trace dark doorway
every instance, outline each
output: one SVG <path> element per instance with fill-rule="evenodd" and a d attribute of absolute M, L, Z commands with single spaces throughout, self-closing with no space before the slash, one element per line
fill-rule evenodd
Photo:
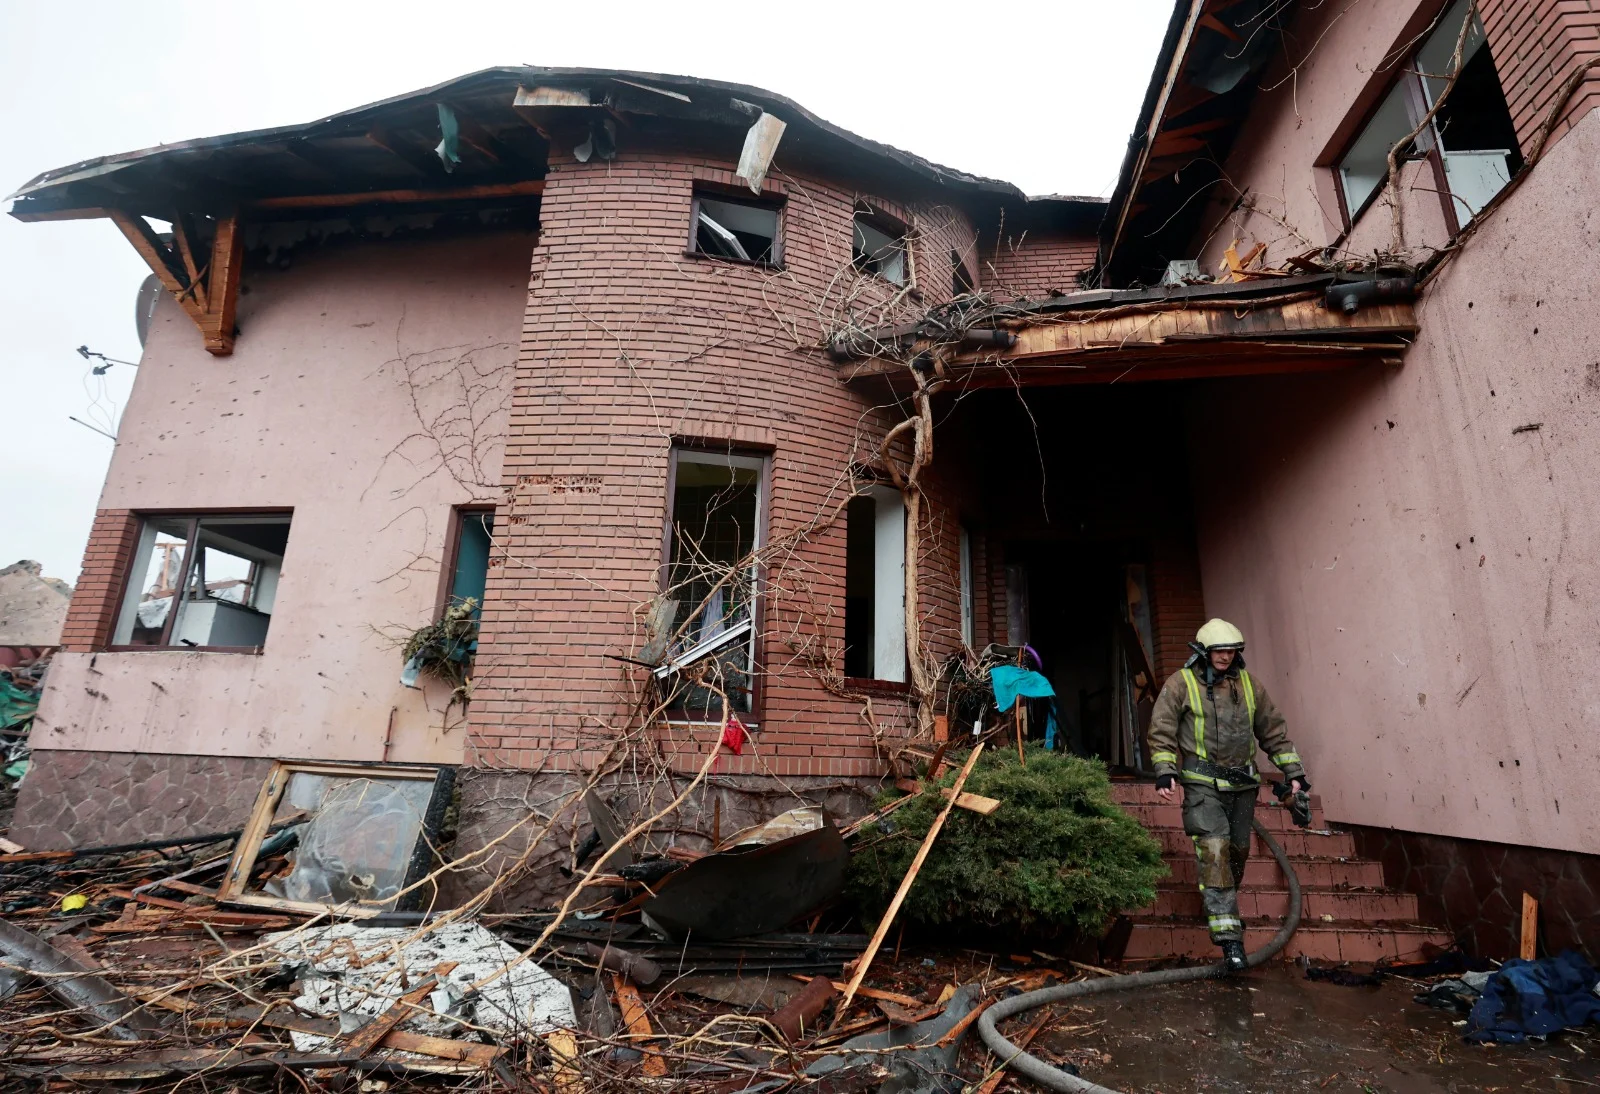
<path fill-rule="evenodd" d="M 1148 716 L 1148 703 L 1141 704 L 1136 682 L 1146 655 L 1135 646 L 1149 647 L 1148 595 L 1138 551 L 1129 545 L 1075 541 L 1031 542 L 1007 545 L 1008 581 L 1023 577 L 1027 642 L 1040 657 L 1043 672 L 1056 690 L 1060 748 L 1082 756 L 1098 758 L 1117 768 L 1145 767 L 1138 743 Z"/>

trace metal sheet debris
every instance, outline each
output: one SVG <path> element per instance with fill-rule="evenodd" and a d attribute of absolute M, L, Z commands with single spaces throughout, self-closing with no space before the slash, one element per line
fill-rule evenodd
<path fill-rule="evenodd" d="M 375 928 L 343 923 L 266 936 L 265 943 L 291 967 L 300 970 L 300 992 L 292 1002 L 302 1012 L 326 1018 L 371 1018 L 386 1011 L 407 991 L 407 984 L 441 965 L 455 965 L 400 1028 L 437 1036 L 464 1036 L 476 1030 L 498 1034 L 506 1041 L 517 1041 L 577 1026 L 570 990 L 533 961 L 516 962 L 520 952 L 477 923 L 453 923 L 427 929 Z M 332 1043 L 329 1037 L 295 1031 L 292 1035 L 297 1049 L 314 1052 Z M 476 989 L 472 985 L 492 976 L 510 964 L 510 969 Z"/>

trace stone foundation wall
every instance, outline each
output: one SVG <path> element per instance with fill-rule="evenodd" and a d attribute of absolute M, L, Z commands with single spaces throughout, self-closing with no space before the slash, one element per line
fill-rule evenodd
<path fill-rule="evenodd" d="M 271 764 L 271 759 L 35 749 L 29 771 L 20 788 L 9 837 L 30 850 L 57 850 L 71 847 L 127 843 L 159 838 L 229 831 L 243 826 Z"/>
<path fill-rule="evenodd" d="M 1519 955 L 1522 895 L 1526 891 L 1539 901 L 1540 954 L 1552 954 L 1575 947 L 1593 960 L 1600 956 L 1600 856 L 1354 825 L 1341 825 L 1353 832 L 1359 855 L 1383 862 L 1385 883 L 1417 895 L 1423 921 L 1447 926 L 1469 952 L 1485 958 L 1504 959 Z"/>
<path fill-rule="evenodd" d="M 491 910 L 520 911 L 552 906 L 564 898 L 571 884 L 558 870 L 571 865 L 573 849 L 592 827 L 583 802 L 571 800 L 583 790 L 585 777 L 569 772 L 535 772 L 464 767 L 458 770 L 459 820 L 453 859 L 487 847 L 524 818 L 533 817 L 467 869 L 445 878 L 442 904 L 456 905 L 478 891 L 526 854 L 529 871 L 493 898 Z M 723 837 L 802 805 L 821 804 L 840 825 L 869 811 L 879 780 L 814 777 L 783 778 L 743 775 L 713 775 L 655 829 L 659 845 L 709 849 L 714 827 Z M 633 778 L 608 778 L 598 789 L 624 824 L 640 814 L 641 786 Z M 650 798 L 657 810 L 681 792 L 690 780 L 686 775 L 656 785 Z"/>

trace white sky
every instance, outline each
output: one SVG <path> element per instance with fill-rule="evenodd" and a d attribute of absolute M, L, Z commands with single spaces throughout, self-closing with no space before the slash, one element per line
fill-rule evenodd
<path fill-rule="evenodd" d="M 1083 0 L 998 4 L 820 2 L 779 8 L 746 2 L 562 4 L 475 2 L 440 4 L 277 1 L 270 4 L 92 2 L 6 5 L 0 59 L 0 193 L 8 193 L 37 173 L 86 158 L 202 136 L 306 121 L 494 65 L 590 66 L 674 73 L 746 83 L 783 94 L 835 124 L 956 168 L 1013 182 L 1030 193 L 1110 194 L 1173 0 Z M 113 443 L 67 418 L 70 414 L 112 431 L 135 370 L 114 365 L 98 402 L 79 344 L 123 360 L 138 360 L 133 294 L 147 270 L 108 221 L 21 224 L 0 214 L 0 566 L 23 557 L 40 560 L 46 574 L 74 581 Z"/>

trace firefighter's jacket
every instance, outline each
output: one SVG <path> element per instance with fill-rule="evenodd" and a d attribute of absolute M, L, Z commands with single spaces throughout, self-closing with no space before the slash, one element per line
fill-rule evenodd
<path fill-rule="evenodd" d="M 1208 689 L 1202 670 L 1182 669 L 1167 680 L 1156 701 L 1149 730 L 1151 759 L 1157 775 L 1175 775 L 1187 782 L 1202 783 L 1222 790 L 1245 789 L 1255 783 L 1236 783 L 1204 769 L 1196 760 L 1255 773 L 1257 744 L 1289 780 L 1305 776 L 1303 764 L 1285 729 L 1285 720 L 1260 684 L 1246 670 L 1230 671 Z"/>

